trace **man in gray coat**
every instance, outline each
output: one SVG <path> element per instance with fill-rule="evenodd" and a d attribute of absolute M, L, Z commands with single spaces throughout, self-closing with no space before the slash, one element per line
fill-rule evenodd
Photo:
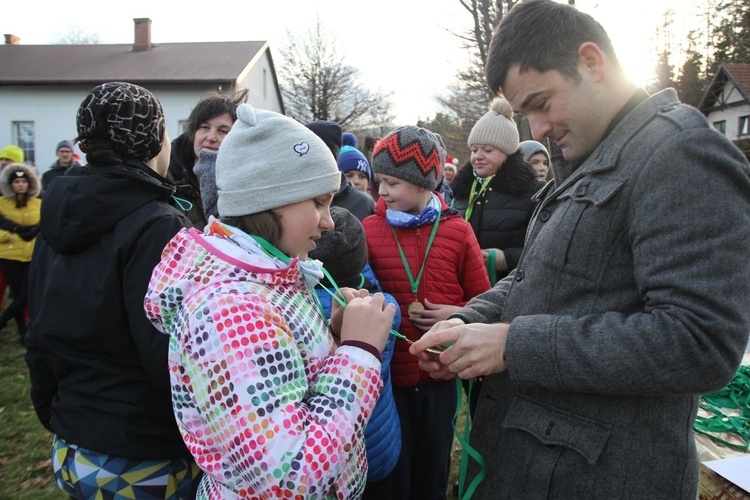
<path fill-rule="evenodd" d="M 742 358 L 750 327 L 750 168 L 741 153 L 694 109 L 680 103 L 672 89 L 650 96 L 626 80 L 606 33 L 595 20 L 572 7 L 547 0 L 534 0 L 516 4 L 495 31 L 485 72 L 492 92 L 502 92 L 517 112 L 526 113 L 535 139 L 549 138 L 561 148 L 566 162 L 553 165 L 554 179 L 537 195 L 539 202 L 528 229 L 526 247 L 515 272 L 427 333 L 411 350 L 433 377 L 485 377 L 469 442 L 483 456 L 485 476 L 474 498 L 635 498 L 696 499 L 698 467 L 692 429 L 700 394 L 717 390 L 730 382 Z M 438 357 L 423 350 L 437 344 L 453 344 Z"/>

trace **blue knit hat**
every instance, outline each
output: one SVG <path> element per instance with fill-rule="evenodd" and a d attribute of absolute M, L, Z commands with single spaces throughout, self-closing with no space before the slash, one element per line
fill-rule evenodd
<path fill-rule="evenodd" d="M 344 132 L 342 135 L 343 145 L 346 146 L 350 146 L 356 148 L 358 147 L 358 141 L 356 137 L 353 133 L 349 132 Z"/>
<path fill-rule="evenodd" d="M 366 157 L 357 149 L 351 146 L 343 146 L 340 151 L 338 162 L 339 170 L 344 173 L 353 170 L 357 170 L 366 173 L 369 182 L 372 182 L 372 172 L 371 167 Z"/>

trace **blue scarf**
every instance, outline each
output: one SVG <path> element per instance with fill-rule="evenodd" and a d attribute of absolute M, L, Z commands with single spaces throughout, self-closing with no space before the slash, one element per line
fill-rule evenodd
<path fill-rule="evenodd" d="M 430 201 L 425 209 L 419 214 L 415 216 L 407 213 L 388 209 L 386 212 L 386 219 L 390 226 L 401 227 L 414 228 L 419 227 L 433 223 L 441 213 L 441 205 L 440 201 L 436 195 L 432 192 Z"/>

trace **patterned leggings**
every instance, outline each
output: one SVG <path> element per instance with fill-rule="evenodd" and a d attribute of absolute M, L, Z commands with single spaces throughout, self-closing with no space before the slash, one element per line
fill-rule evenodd
<path fill-rule="evenodd" d="M 53 441 L 52 452 L 53 467 L 58 486 L 72 497 L 80 499 L 145 500 L 185 500 L 193 498 L 202 474 L 197 465 L 188 459 L 163 460 L 144 460 L 115 457 L 73 445 L 55 436 Z"/>

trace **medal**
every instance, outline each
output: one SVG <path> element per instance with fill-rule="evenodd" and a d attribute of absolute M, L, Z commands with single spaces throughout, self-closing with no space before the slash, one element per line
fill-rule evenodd
<path fill-rule="evenodd" d="M 413 312 L 419 310 L 424 310 L 424 306 L 418 301 L 414 301 L 408 305 L 407 309 L 409 317 L 413 317 Z"/>
<path fill-rule="evenodd" d="M 440 220 L 439 214 L 433 225 L 427 245 L 421 267 L 415 280 L 413 276 L 403 249 L 399 241 L 395 228 L 391 227 L 404 267 L 406 273 L 410 283 L 412 292 L 414 296 L 415 300 L 407 306 L 407 311 L 409 318 L 413 317 L 412 312 L 425 309 L 423 304 L 417 300 L 419 283 L 422 277 L 429 252 L 436 234 Z"/>

